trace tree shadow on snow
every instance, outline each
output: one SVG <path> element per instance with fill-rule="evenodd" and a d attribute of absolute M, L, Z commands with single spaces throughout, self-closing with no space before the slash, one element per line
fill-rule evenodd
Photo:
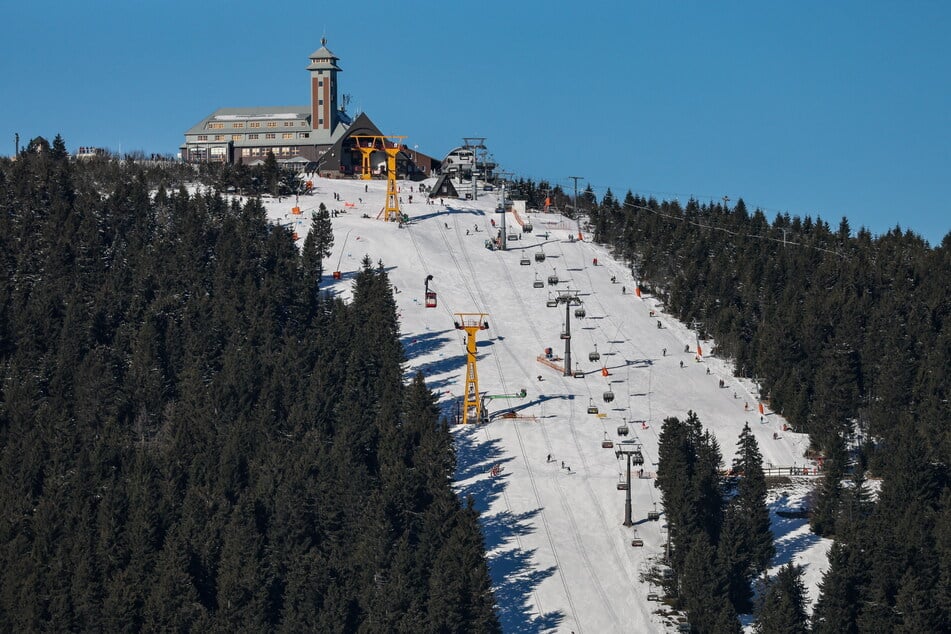
<path fill-rule="evenodd" d="M 405 356 L 409 359 L 423 355 L 437 350 L 447 343 L 449 338 L 443 335 L 454 331 L 445 330 L 434 332 L 430 332 L 420 335 L 406 335 L 401 338 L 401 343 L 403 347 Z"/>
<path fill-rule="evenodd" d="M 506 632 L 529 633 L 549 631 L 557 628 L 566 616 L 560 610 L 539 615 L 530 613 L 527 603 L 534 589 L 544 580 L 555 574 L 555 566 L 542 570 L 534 569 L 533 561 L 534 551 L 527 551 L 520 549 L 511 549 L 489 558 L 489 567 L 497 602 L 502 630 Z"/>

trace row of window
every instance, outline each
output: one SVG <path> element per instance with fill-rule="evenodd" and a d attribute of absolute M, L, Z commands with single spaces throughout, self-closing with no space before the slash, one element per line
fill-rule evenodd
<path fill-rule="evenodd" d="M 240 156 L 245 157 L 257 157 L 266 156 L 269 151 L 273 153 L 276 157 L 293 156 L 299 155 L 299 147 L 295 146 L 285 146 L 281 147 L 263 148 L 258 147 L 252 148 L 240 148 Z"/>
<path fill-rule="evenodd" d="M 261 135 L 256 133 L 250 133 L 246 135 L 240 134 L 234 134 L 230 135 L 230 141 L 252 140 L 258 140 Z M 285 140 L 289 140 L 295 138 L 304 139 L 309 138 L 309 133 L 305 132 L 299 132 L 295 133 L 282 133 L 279 137 Z M 213 136 L 213 141 L 223 141 L 227 140 L 229 135 L 219 134 Z M 264 133 L 264 139 L 277 139 L 277 133 Z M 209 141 L 209 135 L 197 135 L 197 142 Z"/>
<path fill-rule="evenodd" d="M 283 127 L 306 126 L 308 122 L 304 121 L 283 121 Z M 224 123 L 218 122 L 212 122 L 207 124 L 207 129 L 224 129 Z M 273 121 L 265 122 L 267 128 L 275 128 L 279 127 L 281 122 Z M 230 127 L 237 129 L 244 128 L 246 123 L 242 122 L 233 122 Z M 248 123 L 248 128 L 261 128 L 261 122 L 252 121 Z"/>

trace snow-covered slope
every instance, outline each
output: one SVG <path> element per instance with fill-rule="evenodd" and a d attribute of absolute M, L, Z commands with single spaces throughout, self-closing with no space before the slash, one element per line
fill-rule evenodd
<path fill-rule="evenodd" d="M 486 425 L 457 427 L 458 466 L 457 487 L 461 496 L 473 495 L 481 512 L 492 574 L 505 631 L 613 632 L 662 630 L 667 622 L 655 613 L 660 604 L 646 600 L 653 588 L 639 580 L 640 572 L 663 552 L 665 521 L 646 521 L 648 511 L 661 510 L 653 478 L 662 419 L 694 411 L 718 439 L 728 465 L 744 422 L 749 421 L 768 465 L 811 467 L 802 457 L 808 439 L 782 430 L 784 421 L 767 408 L 761 422 L 755 385 L 732 377 L 730 363 L 709 354 L 714 342 L 702 343 L 704 356 L 697 362 L 695 333 L 666 314 L 656 298 L 636 295 L 630 271 L 596 244 L 571 239 L 578 234 L 571 221 L 548 214 L 528 214 L 534 232 L 525 233 L 508 213 L 509 234 L 522 234 L 505 252 L 485 249 L 484 240 L 497 234 L 496 193 L 486 193 L 478 200 L 428 204 L 412 183 L 401 183 L 401 199 L 411 222 L 403 228 L 376 219 L 385 199 L 385 182 L 316 179 L 316 193 L 298 200 L 303 215 L 290 214 L 295 200 L 265 201 L 273 221 L 293 224 L 302 242 L 309 226 L 310 213 L 320 202 L 342 213 L 333 218 L 335 241 L 323 289 L 348 297 L 352 278 L 365 254 L 384 263 L 395 286 L 409 374 L 421 369 L 450 414 L 463 391 L 465 372 L 464 333 L 454 329 L 454 312 L 487 312 L 490 329 L 479 333 L 479 389 L 492 395 L 528 390 L 525 399 L 492 400 L 489 410 L 516 409 L 518 419 L 495 417 Z M 814 599 L 828 544 L 814 537 L 803 523 L 774 516 L 779 564 L 791 560 L 806 565 L 806 582 Z M 626 421 L 644 451 L 643 477 L 632 482 L 634 528 L 623 527 L 625 493 L 616 488 L 623 466 L 612 449 L 601 448 L 605 437 L 618 443 L 617 428 Z M 572 358 L 585 373 L 584 378 L 567 377 L 536 360 L 549 346 L 556 357 L 563 356 L 564 307 L 547 308 L 546 301 L 555 289 L 577 291 L 587 315 L 579 320 L 571 308 Z M 428 274 L 439 299 L 437 308 L 424 307 L 424 280 Z M 606 404 L 602 394 L 610 389 L 617 398 Z M 630 546 L 635 535 L 644 541 L 643 549 Z M 548 276 L 557 274 L 559 285 L 548 287 Z M 602 361 L 588 361 L 596 345 Z M 788 498 L 776 498 L 777 510 L 790 503 Z M 592 403 L 604 417 L 586 413 Z M 502 474 L 493 478 L 489 469 L 500 465 Z M 538 263 L 533 255 L 541 250 L 547 257 Z M 534 288 L 534 279 L 545 281 L 545 288 Z M 342 272 L 339 280 L 330 279 L 333 270 Z"/>

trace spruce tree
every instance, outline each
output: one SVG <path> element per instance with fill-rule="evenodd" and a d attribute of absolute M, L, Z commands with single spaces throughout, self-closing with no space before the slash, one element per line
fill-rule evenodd
<path fill-rule="evenodd" d="M 789 563 L 780 568 L 775 577 L 769 584 L 758 609 L 755 630 L 758 634 L 805 634 L 809 631 L 808 620 L 805 610 L 805 588 L 802 581 L 802 568 Z"/>

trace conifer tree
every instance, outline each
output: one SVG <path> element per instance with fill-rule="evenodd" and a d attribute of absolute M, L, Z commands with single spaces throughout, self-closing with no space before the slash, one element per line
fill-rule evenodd
<path fill-rule="evenodd" d="M 758 608 L 755 630 L 758 634 L 805 634 L 809 631 L 808 620 L 805 610 L 805 589 L 802 579 L 802 568 L 789 563 L 780 568 L 775 577 L 769 584 Z"/>

